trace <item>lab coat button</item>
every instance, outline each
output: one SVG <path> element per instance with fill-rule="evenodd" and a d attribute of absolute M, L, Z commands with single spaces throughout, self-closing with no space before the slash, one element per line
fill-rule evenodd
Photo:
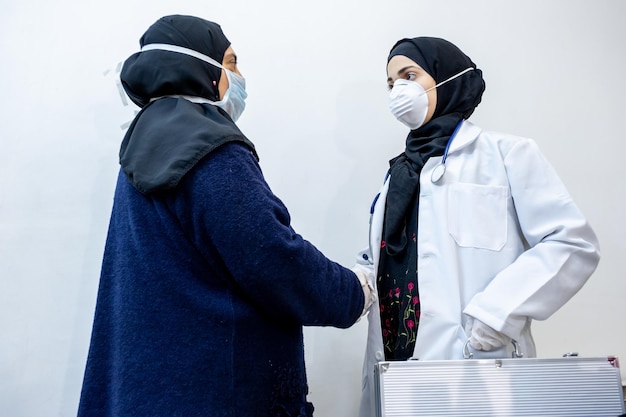
<path fill-rule="evenodd" d="M 380 361 L 384 359 L 384 356 L 382 351 L 376 351 L 375 356 L 376 360 Z"/>

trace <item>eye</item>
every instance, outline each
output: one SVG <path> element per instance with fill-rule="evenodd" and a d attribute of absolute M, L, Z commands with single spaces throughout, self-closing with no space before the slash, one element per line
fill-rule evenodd
<path fill-rule="evenodd" d="M 408 72 L 405 77 L 406 77 L 407 80 L 415 81 L 415 80 L 417 76 L 415 72 Z"/>

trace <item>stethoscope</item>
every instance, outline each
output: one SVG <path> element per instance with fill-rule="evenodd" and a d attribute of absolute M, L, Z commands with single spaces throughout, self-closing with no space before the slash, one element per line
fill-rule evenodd
<path fill-rule="evenodd" d="M 445 173 L 446 169 L 446 162 L 450 146 L 462 124 L 463 120 L 464 119 L 460 120 L 448 141 L 441 161 L 433 170 L 431 176 L 431 182 L 434 184 L 440 181 L 443 177 Z"/>

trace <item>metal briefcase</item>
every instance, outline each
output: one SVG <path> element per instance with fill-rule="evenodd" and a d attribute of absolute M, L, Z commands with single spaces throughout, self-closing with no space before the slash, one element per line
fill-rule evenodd
<path fill-rule="evenodd" d="M 380 362 L 375 367 L 377 417 L 464 416 L 488 417 L 525 416 L 539 417 L 548 416 L 606 416 L 617 417 L 625 412 L 618 359 L 614 357 L 585 357 L 572 356 L 552 359 L 518 358 L 496 359 L 482 359 Z M 465 351 L 465 358 L 472 357 Z"/>

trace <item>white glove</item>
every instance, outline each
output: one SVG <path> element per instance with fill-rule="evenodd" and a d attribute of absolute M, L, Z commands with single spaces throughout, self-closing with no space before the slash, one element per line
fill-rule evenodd
<path fill-rule="evenodd" d="M 373 269 L 362 265 L 357 264 L 352 267 L 352 270 L 356 275 L 361 285 L 364 295 L 364 307 L 362 312 L 361 317 L 365 315 L 370 307 L 377 299 L 377 295 L 373 285 L 374 276 Z"/>
<path fill-rule="evenodd" d="M 466 334 L 469 338 L 469 344 L 474 350 L 489 351 L 502 347 L 507 344 L 511 343 L 511 338 L 497 331 L 485 324 L 481 321 L 470 316 L 465 327 Z"/>

